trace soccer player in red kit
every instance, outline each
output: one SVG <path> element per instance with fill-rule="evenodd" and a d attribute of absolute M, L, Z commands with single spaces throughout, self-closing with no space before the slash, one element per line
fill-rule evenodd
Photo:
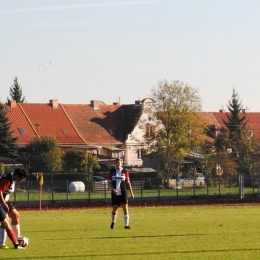
<path fill-rule="evenodd" d="M 0 177 L 0 219 L 1 225 L 6 231 L 8 236 L 12 242 L 14 246 L 15 249 L 25 249 L 22 247 L 20 247 L 15 233 L 12 229 L 9 223 L 8 218 L 5 214 L 9 212 L 9 207 L 5 201 L 3 193 L 12 187 L 13 183 L 18 183 L 22 181 L 27 177 L 27 171 L 21 168 L 17 168 L 14 172 L 10 174 L 6 174 Z M 5 247 L 1 246 L 0 249 L 5 249 Z"/>
<path fill-rule="evenodd" d="M 108 177 L 108 180 L 111 188 L 112 204 L 112 222 L 110 228 L 113 229 L 116 222 L 117 214 L 119 206 L 123 205 L 122 206 L 124 213 L 124 225 L 125 229 L 130 229 L 129 222 L 128 203 L 127 190 L 127 186 L 126 188 L 127 185 L 129 189 L 131 194 L 131 198 L 134 199 L 134 196 L 132 188 L 129 177 L 129 172 L 123 169 L 123 160 L 117 157 L 116 162 L 116 167 L 110 170 Z"/>

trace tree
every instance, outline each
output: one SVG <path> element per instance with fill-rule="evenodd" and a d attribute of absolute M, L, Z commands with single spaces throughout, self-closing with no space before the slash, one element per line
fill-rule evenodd
<path fill-rule="evenodd" d="M 61 153 L 57 150 L 59 150 L 58 143 L 55 137 L 50 135 L 45 135 L 47 136 L 39 136 L 41 137 L 36 136 L 31 140 L 27 146 L 27 152 L 29 153 L 30 157 L 30 162 L 32 170 L 37 171 L 49 171 L 54 170 L 52 165 L 57 165 L 57 169 L 59 169 L 58 162 L 60 160 L 58 156 L 57 155 Z"/>
<path fill-rule="evenodd" d="M 150 103 L 145 106 L 143 111 L 145 116 L 140 121 L 139 127 L 145 131 L 143 146 L 147 154 L 153 154 L 158 158 L 160 158 L 161 164 L 164 170 L 164 174 L 167 179 L 174 173 L 177 175 L 179 162 L 183 161 L 185 154 L 194 152 L 192 148 L 199 147 L 205 142 L 207 123 L 203 118 L 199 112 L 201 112 L 201 99 L 198 94 L 198 91 L 187 85 L 182 82 L 174 81 L 170 83 L 167 81 L 162 81 L 152 88 L 151 97 L 155 102 Z"/>
<path fill-rule="evenodd" d="M 52 172 L 61 172 L 62 170 L 62 157 L 65 152 L 59 148 L 55 148 L 44 154 L 43 159 L 45 163 L 45 164 L 48 168 L 47 167 L 47 171 Z"/>
<path fill-rule="evenodd" d="M 246 116 L 240 117 L 239 115 L 242 109 L 242 101 L 240 101 L 238 95 L 233 87 L 233 91 L 232 95 L 231 100 L 228 101 L 228 105 L 227 105 L 229 112 L 230 113 L 226 113 L 227 120 L 223 120 L 224 125 L 225 123 L 226 129 L 222 129 L 222 132 L 218 134 L 218 135 L 215 141 L 215 144 L 217 152 L 223 151 L 227 151 L 227 149 L 231 149 L 235 154 L 237 151 L 237 142 L 239 139 L 240 132 L 241 128 L 241 126 L 245 124 Z"/>
<path fill-rule="evenodd" d="M 68 173 L 74 173 L 78 172 L 83 173 L 88 173 L 88 175 L 86 179 L 90 185 L 91 189 L 91 191 L 94 191 L 95 185 L 94 187 L 93 178 L 93 173 L 95 169 L 99 169 L 100 167 L 99 162 L 97 156 L 94 155 L 90 153 L 85 149 L 74 149 L 66 151 L 62 157 L 63 165 L 63 171 L 67 172 Z"/>
<path fill-rule="evenodd" d="M 223 129 L 221 133 L 218 134 L 214 144 L 216 148 L 217 153 L 218 152 L 222 152 L 227 151 L 227 149 L 231 148 L 232 146 L 230 138 L 229 132 Z"/>
<path fill-rule="evenodd" d="M 233 160 L 233 166 L 235 162 L 235 167 L 237 171 L 244 174 L 248 174 L 252 173 L 252 155 L 256 149 L 256 143 L 247 122 L 246 115 L 241 116 L 242 104 L 234 88 L 233 89 L 232 97 L 229 101 L 228 106 L 229 113 L 226 114 L 228 120 L 222 120 L 226 127 L 226 129 L 223 129 L 221 133 L 219 133 L 215 141 L 216 151 L 220 153 L 225 153 L 232 152 L 233 157 L 230 158 Z"/>
<path fill-rule="evenodd" d="M 248 130 L 248 126 L 246 125 L 242 125 L 244 126 L 240 126 L 239 135 L 236 139 L 237 139 L 236 146 L 237 156 L 236 160 L 237 164 L 237 170 L 242 174 L 248 174 L 246 175 L 252 174 L 253 170 L 253 163 L 254 165 L 252 158 L 254 154 L 256 154 L 257 149 L 257 145 L 252 134 L 250 130 Z"/>
<path fill-rule="evenodd" d="M 18 139 L 19 138 L 13 137 L 13 131 L 11 131 L 11 124 L 8 117 L 3 104 L 1 102 L 0 104 L 0 156 L 3 156 L 12 157 L 16 156 L 15 151 L 17 148 L 16 142 Z"/>
<path fill-rule="evenodd" d="M 66 151 L 62 157 L 62 167 L 64 172 L 71 173 L 81 172 L 84 173 L 92 173 L 94 169 L 98 169 L 100 168 L 98 160 L 98 158 L 90 153 L 83 149 L 74 149 Z"/>
<path fill-rule="evenodd" d="M 22 98 L 22 87 L 20 86 L 18 82 L 18 78 L 16 77 L 15 77 L 13 85 L 10 88 L 10 92 L 11 100 L 15 100 L 17 103 L 21 103 L 25 102 L 25 97 L 23 96 Z M 9 104 L 10 100 L 7 96 L 7 101 Z"/>
<path fill-rule="evenodd" d="M 242 101 L 239 101 L 239 99 L 238 95 L 235 90 L 235 88 L 233 88 L 233 92 L 231 100 L 229 100 L 228 105 L 228 109 L 230 113 L 230 114 L 227 113 L 226 115 L 228 120 L 227 121 L 223 120 L 223 121 L 230 133 L 239 131 L 239 127 L 247 122 L 245 122 L 246 118 L 246 115 L 240 118 L 239 114 L 241 111 L 243 107 L 242 106 Z"/>

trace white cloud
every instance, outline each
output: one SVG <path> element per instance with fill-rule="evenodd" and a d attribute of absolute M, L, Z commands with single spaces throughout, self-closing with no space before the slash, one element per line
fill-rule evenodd
<path fill-rule="evenodd" d="M 42 7 L 32 8 L 16 9 L 12 10 L 0 11 L 0 14 L 9 13 L 15 13 L 30 12 L 49 11 L 53 10 L 72 9 L 85 8 L 102 7 L 119 6 L 132 5 L 136 5 L 153 4 L 160 3 L 173 2 L 171 1 L 153 0 L 155 1 L 132 1 L 117 3 L 108 3 L 92 4 L 72 5 L 58 6 Z"/>

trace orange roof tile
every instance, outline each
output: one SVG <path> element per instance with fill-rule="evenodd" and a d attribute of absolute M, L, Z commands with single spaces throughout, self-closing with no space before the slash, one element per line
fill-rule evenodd
<path fill-rule="evenodd" d="M 123 144 L 138 122 L 141 112 L 141 106 L 136 104 L 132 105 L 121 105 L 118 103 L 111 105 L 107 105 L 99 101 L 94 101 L 89 104 L 59 104 L 56 101 L 55 105 L 51 103 L 19 103 L 14 106 L 6 105 L 7 114 L 12 123 L 11 130 L 14 131 L 14 136 L 20 139 L 16 142 L 21 145 L 27 143 L 36 135 L 54 135 L 60 145 L 88 145 Z M 203 116 L 207 119 L 210 125 L 215 125 L 215 129 L 220 129 L 225 126 L 222 119 L 227 120 L 226 112 L 202 112 Z M 258 140 L 260 132 L 260 113 L 254 112 L 247 112 L 246 116 L 249 126 L 254 130 L 255 136 Z M 17 129 L 21 127 L 25 135 Z M 241 112 L 241 117 L 246 114 Z"/>
<path fill-rule="evenodd" d="M 49 104 L 18 103 L 15 108 L 9 106 L 10 112 L 7 113 L 12 122 L 12 127 L 15 131 L 14 135 L 19 137 L 18 143 L 20 144 L 24 142 L 26 143 L 30 141 L 30 139 L 38 133 L 38 135 L 51 135 L 55 136 L 59 144 L 76 144 L 80 145 L 85 143 L 83 139 L 79 135 L 73 125 L 60 105 L 56 108 L 54 108 Z M 22 136 L 16 129 L 20 126 L 23 128 L 26 135 Z"/>
<path fill-rule="evenodd" d="M 64 104 L 62 105 L 68 115 L 80 134 L 85 140 L 88 143 L 98 143 L 102 144 L 106 143 L 121 144 L 125 141 L 127 135 L 132 131 L 136 121 L 133 120 L 136 113 L 134 108 L 129 110 L 129 105 L 123 105 L 118 104 L 114 105 L 108 105 L 100 103 L 98 107 L 94 108 L 90 105 L 78 105 Z M 134 105 L 130 105 L 130 106 L 134 107 Z"/>
<path fill-rule="evenodd" d="M 8 118 L 9 117 L 11 124 L 11 131 L 14 131 L 13 135 L 14 137 L 18 137 L 17 143 L 20 144 L 25 144 L 29 142 L 32 137 L 36 136 L 36 132 L 35 131 L 28 120 L 23 112 L 23 111 L 19 105 L 15 105 L 17 106 L 13 108 L 9 107 L 11 106 L 5 105 L 7 114 Z M 23 133 L 19 131 L 19 128 L 23 130 L 25 135 L 21 134 Z"/>
<path fill-rule="evenodd" d="M 58 104 L 58 102 L 52 103 L 19 103 L 10 106 L 6 105 L 8 108 L 8 115 L 12 124 L 11 130 L 14 130 L 14 137 L 19 137 L 18 144 L 25 144 L 29 142 L 31 138 L 37 135 L 54 135 L 60 145 L 92 145 L 123 144 L 127 137 L 133 130 L 137 122 L 141 106 L 131 105 L 121 105 L 118 103 L 111 105 L 107 105 L 99 101 L 95 101 L 92 105 L 87 104 L 83 105 L 77 104 Z M 25 134 L 24 136 L 17 128 L 21 127 Z"/>
<path fill-rule="evenodd" d="M 239 114 L 240 118 L 241 118 L 246 115 L 246 120 L 249 127 L 254 131 L 254 135 L 256 140 L 259 140 L 260 134 L 260 113 L 258 112 L 249 112 L 243 113 L 245 112 L 240 112 Z M 230 112 L 203 112 L 204 117 L 208 119 L 211 125 L 215 125 L 216 130 L 217 129 L 226 128 L 226 127 L 223 121 L 227 121 L 227 114 L 230 114 Z"/>

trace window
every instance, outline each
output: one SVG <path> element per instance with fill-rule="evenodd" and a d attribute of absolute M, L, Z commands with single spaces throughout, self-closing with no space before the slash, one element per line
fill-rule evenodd
<path fill-rule="evenodd" d="M 142 159 L 142 151 L 143 150 L 139 149 L 137 151 L 137 157 L 138 159 Z"/>
<path fill-rule="evenodd" d="M 19 131 L 22 136 L 26 136 L 26 134 L 22 127 L 18 127 L 18 129 Z"/>
<path fill-rule="evenodd" d="M 227 152 L 230 153 L 232 153 L 232 148 L 227 148 Z"/>
<path fill-rule="evenodd" d="M 155 126 L 151 125 L 152 124 L 147 124 L 146 127 L 146 136 L 152 138 L 156 137 L 155 136 Z"/>

